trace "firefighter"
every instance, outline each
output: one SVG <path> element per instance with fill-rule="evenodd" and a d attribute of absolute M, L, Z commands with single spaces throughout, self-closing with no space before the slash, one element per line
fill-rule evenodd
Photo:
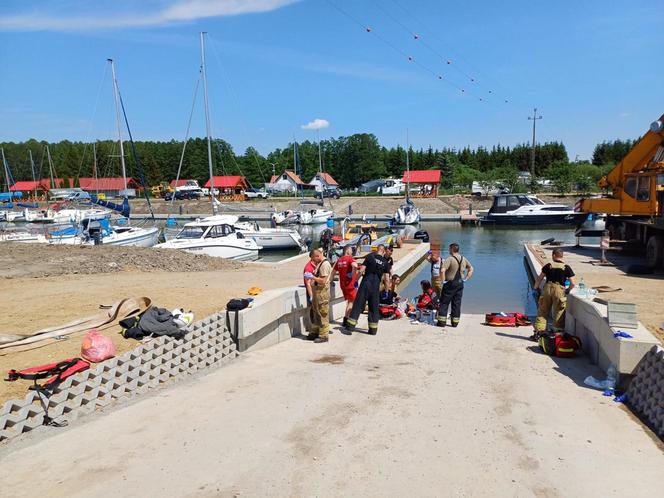
<path fill-rule="evenodd" d="M 388 264 L 384 258 L 385 252 L 385 246 L 381 244 L 378 247 L 376 253 L 371 253 L 366 256 L 360 270 L 363 276 L 359 289 L 350 314 L 347 320 L 347 325 L 342 332 L 347 335 L 351 334 L 357 324 L 357 321 L 368 302 L 368 330 L 371 335 L 376 335 L 378 330 L 378 324 L 380 317 L 379 305 L 380 293 L 380 286 L 383 275 L 387 270 Z"/>
<path fill-rule="evenodd" d="M 545 265 L 533 284 L 533 290 L 538 291 L 542 282 L 546 277 L 546 283 L 539 297 L 537 317 L 534 326 L 535 332 L 534 339 L 546 331 L 549 316 L 553 311 L 553 332 L 563 332 L 565 324 L 565 313 L 567 302 L 567 293 L 575 286 L 574 279 L 575 275 L 571 267 L 564 263 L 563 258 L 564 254 L 562 249 L 553 249 L 552 256 L 553 262 Z M 566 281 L 570 282 L 566 290 Z"/>
<path fill-rule="evenodd" d="M 443 284 L 437 319 L 437 325 L 444 328 L 447 324 L 448 309 L 451 304 L 451 324 L 454 328 L 459 324 L 461 312 L 461 304 L 464 286 L 464 282 L 470 279 L 473 275 L 474 269 L 468 260 L 463 256 L 459 254 L 459 245 L 455 243 L 449 245 L 449 256 L 444 262 L 441 270 L 445 276 L 445 283 Z"/>
<path fill-rule="evenodd" d="M 323 254 L 322 250 L 318 249 L 314 252 L 313 260 L 317 265 L 313 272 L 311 280 L 312 296 L 311 310 L 312 328 L 306 339 L 312 340 L 316 343 L 324 343 L 329 341 L 329 312 L 330 290 L 330 279 L 332 271 L 332 267 L 330 263 Z"/>

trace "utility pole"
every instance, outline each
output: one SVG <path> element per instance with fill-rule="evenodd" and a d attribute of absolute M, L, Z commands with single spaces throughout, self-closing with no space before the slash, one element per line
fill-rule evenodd
<path fill-rule="evenodd" d="M 535 157 L 536 135 L 536 121 L 542 119 L 542 116 L 537 116 L 537 108 L 534 109 L 533 117 L 528 117 L 528 119 L 533 121 L 532 143 L 531 158 L 531 183 L 535 183 Z"/>

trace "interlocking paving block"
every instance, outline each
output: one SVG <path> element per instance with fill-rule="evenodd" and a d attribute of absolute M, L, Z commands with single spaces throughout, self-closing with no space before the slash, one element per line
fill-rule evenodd
<path fill-rule="evenodd" d="M 164 336 L 153 339 L 120 356 L 98 364 L 67 379 L 54 389 L 51 397 L 41 399 L 37 391 L 29 391 L 24 398 L 6 401 L 0 409 L 0 442 L 20 435 L 43 425 L 45 414 L 43 406 L 47 406 L 49 418 L 61 421 L 72 421 L 84 414 L 106 406 L 113 402 L 120 402 L 158 387 L 163 383 L 175 381 L 206 368 L 226 364 L 239 355 L 229 330 L 225 327 L 225 311 L 219 311 L 192 324 L 189 332 L 181 341 Z"/>
<path fill-rule="evenodd" d="M 660 437 L 664 437 L 664 349 L 658 346 L 654 347 L 646 354 L 640 363 L 635 376 L 632 380 L 627 392 L 628 405 L 647 422 Z"/>

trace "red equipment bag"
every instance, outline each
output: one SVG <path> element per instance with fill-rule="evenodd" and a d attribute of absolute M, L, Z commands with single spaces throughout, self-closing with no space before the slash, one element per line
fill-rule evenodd
<path fill-rule="evenodd" d="M 525 314 L 514 312 L 516 313 L 490 313 L 485 315 L 485 323 L 490 326 L 501 327 L 509 327 L 528 326 L 533 324 L 531 322 Z"/>
<path fill-rule="evenodd" d="M 15 381 L 19 379 L 33 380 L 34 384 L 28 389 L 35 390 L 51 390 L 68 377 L 89 368 L 90 364 L 78 358 L 64 360 L 60 362 L 25 369 L 18 371 L 13 369 L 8 372 L 6 381 Z M 36 381 L 49 377 L 44 385 L 38 385 Z"/>
<path fill-rule="evenodd" d="M 580 338 L 570 334 L 564 333 L 555 336 L 555 355 L 558 357 L 574 357 L 577 351 L 582 348 L 582 344 Z"/>

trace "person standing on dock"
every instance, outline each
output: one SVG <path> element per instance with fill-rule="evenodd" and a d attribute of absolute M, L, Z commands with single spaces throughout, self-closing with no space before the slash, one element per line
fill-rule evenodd
<path fill-rule="evenodd" d="M 330 281 L 332 272 L 332 268 L 331 264 L 320 249 L 316 249 L 314 252 L 313 260 L 317 265 L 313 272 L 311 280 L 312 296 L 311 310 L 312 326 L 312 331 L 308 334 L 307 339 L 312 340 L 316 343 L 324 343 L 329 341 L 329 312 L 330 290 Z"/>
<path fill-rule="evenodd" d="M 381 244 L 378 247 L 376 252 L 371 253 L 366 256 L 360 270 L 364 275 L 360 284 L 357 297 L 353 305 L 350 315 L 347 320 L 347 325 L 342 332 L 347 335 L 351 334 L 357 324 L 357 321 L 368 302 L 368 330 L 371 335 L 376 335 L 378 330 L 378 325 L 380 318 L 379 304 L 380 298 L 380 286 L 383 275 L 387 270 L 388 264 L 384 257 L 385 253 L 385 246 Z"/>
<path fill-rule="evenodd" d="M 384 288 L 389 287 L 392 273 L 392 268 L 394 264 L 393 255 L 394 246 L 391 243 L 388 247 L 386 245 L 384 258 L 387 264 L 387 266 L 383 275 L 383 279 L 382 283 Z"/>
<path fill-rule="evenodd" d="M 535 333 L 533 338 L 537 339 L 539 335 L 546 332 L 549 315 L 553 312 L 553 332 L 563 332 L 565 325 L 565 314 L 567 302 L 567 293 L 575 286 L 574 279 L 575 274 L 569 265 L 565 264 L 563 260 L 563 249 L 557 248 L 552 251 L 553 262 L 545 264 L 533 285 L 533 289 L 538 292 L 542 282 L 546 277 L 546 283 L 539 297 L 537 317 L 534 326 Z M 569 280 L 569 287 L 565 284 Z"/>
<path fill-rule="evenodd" d="M 343 255 L 337 261 L 333 269 L 333 273 L 330 280 L 334 282 L 334 277 L 335 273 L 339 273 L 339 279 L 341 290 L 346 301 L 346 308 L 343 321 L 343 326 L 347 326 L 347 319 L 350 314 L 357 295 L 358 285 L 357 283 L 358 277 L 356 270 L 360 267 L 353 257 L 353 247 L 348 245 L 343 248 Z"/>
<path fill-rule="evenodd" d="M 314 261 L 314 257 L 316 250 L 311 250 L 309 253 L 309 259 L 305 265 L 303 272 L 303 277 L 305 289 L 306 289 L 307 305 L 310 305 L 312 297 L 312 283 L 311 279 L 313 276 L 313 272 L 316 268 L 316 264 Z"/>
<path fill-rule="evenodd" d="M 451 326 L 456 327 L 460 321 L 462 296 L 463 296 L 464 283 L 472 277 L 474 269 L 468 259 L 459 254 L 459 245 L 455 243 L 449 245 L 449 256 L 444 262 L 442 268 L 446 280 L 442 287 L 442 294 L 440 301 L 437 319 L 437 325 L 444 328 L 447 324 L 448 309 L 451 304 Z"/>

